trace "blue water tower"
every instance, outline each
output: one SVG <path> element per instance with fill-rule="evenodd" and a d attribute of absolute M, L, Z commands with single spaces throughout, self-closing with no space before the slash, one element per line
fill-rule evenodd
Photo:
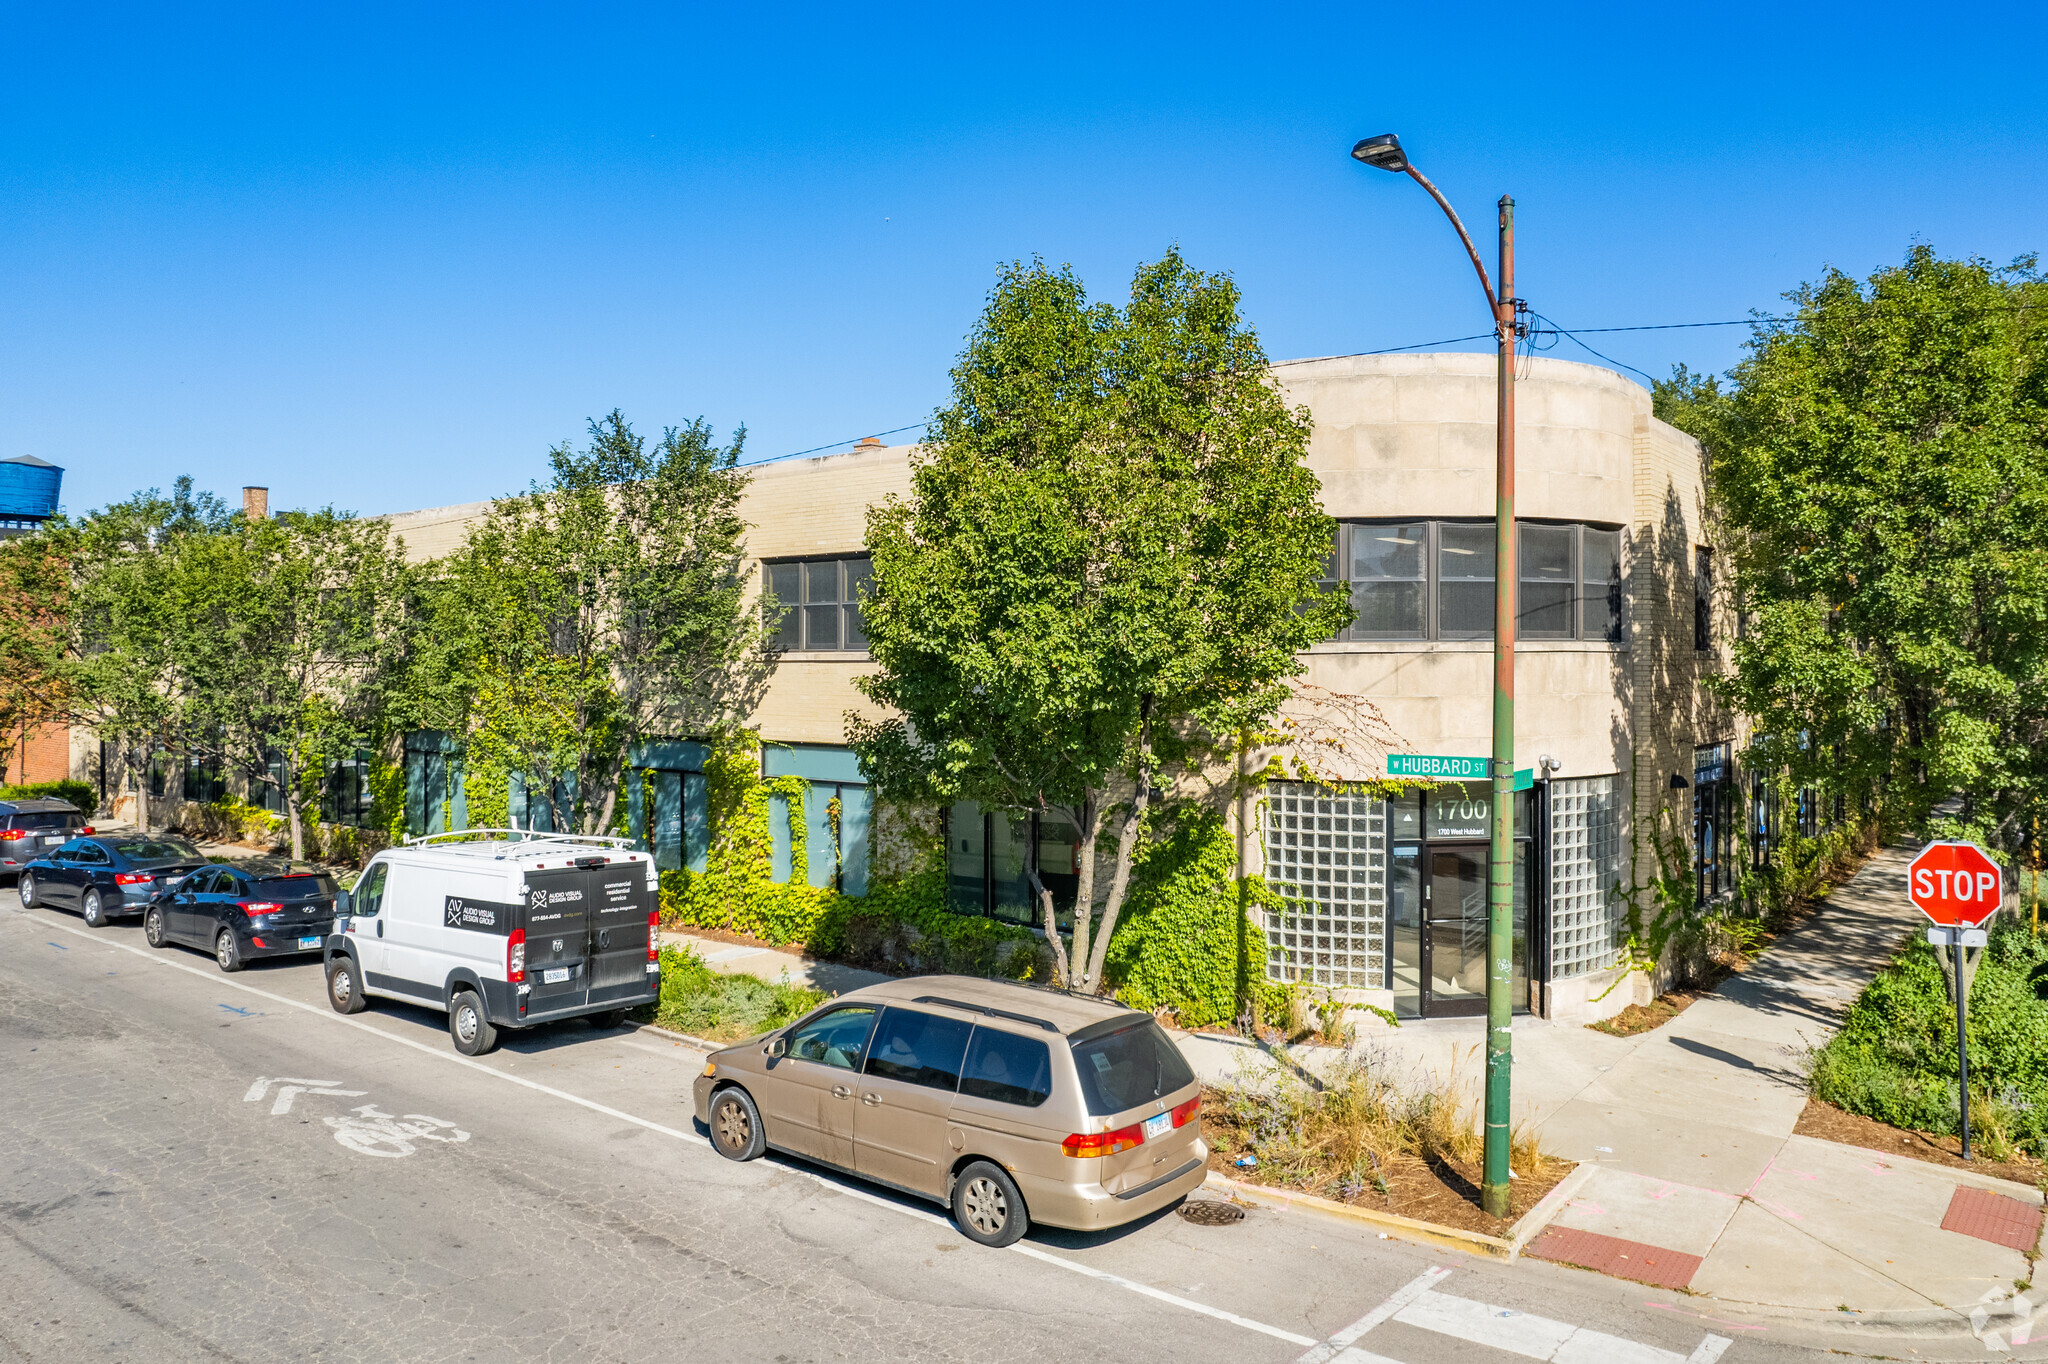
<path fill-rule="evenodd" d="M 57 512 L 63 469 L 34 456 L 22 455 L 0 460 L 0 538 L 31 533 Z"/>

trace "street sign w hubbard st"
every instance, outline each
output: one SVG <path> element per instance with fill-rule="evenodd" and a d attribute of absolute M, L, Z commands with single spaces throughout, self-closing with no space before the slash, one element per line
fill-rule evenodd
<path fill-rule="evenodd" d="M 1979 927 L 1998 910 L 2003 899 L 2001 869 L 1980 846 L 1963 842 L 1931 842 L 1909 865 L 1908 892 L 1913 904 L 1934 923 L 1947 926 Z"/>

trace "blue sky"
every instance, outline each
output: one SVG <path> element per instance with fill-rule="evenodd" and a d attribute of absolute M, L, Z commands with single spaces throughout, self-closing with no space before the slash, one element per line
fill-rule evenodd
<path fill-rule="evenodd" d="M 502 495 L 545 471 L 545 451 L 616 405 L 645 431 L 702 415 L 721 431 L 745 423 L 749 458 L 764 459 L 925 420 L 1001 260 L 1035 255 L 1074 265 L 1098 296 L 1120 298 L 1134 266 L 1176 242 L 1197 267 L 1231 271 L 1274 358 L 1376 349 L 1484 331 L 1484 310 L 1456 241 L 1416 186 L 1348 162 L 1353 139 L 1392 129 L 1480 232 L 1502 191 L 1519 200 L 1520 294 L 1568 327 L 1737 319 L 1830 264 L 1860 275 L 1902 257 L 1912 240 L 2005 263 L 2048 236 L 2048 89 L 2039 81 L 2037 9 L 1856 6 L 966 7 L 342 6 L 75 8 L 11 6 L 0 174 L 0 455 L 35 454 L 66 466 L 65 505 L 74 514 L 186 472 L 219 491 L 267 482 L 275 506 L 331 504 L 373 513 Z M 1600 348 L 1650 373 L 1727 367 L 1744 333 L 1730 329 L 1609 336 Z"/>

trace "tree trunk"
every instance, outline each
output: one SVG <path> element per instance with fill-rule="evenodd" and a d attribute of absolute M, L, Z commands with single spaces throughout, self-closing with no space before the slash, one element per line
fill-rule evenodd
<path fill-rule="evenodd" d="M 294 780 L 283 783 L 282 793 L 286 809 L 291 842 L 291 857 L 296 861 L 304 858 L 304 831 L 300 805 L 301 801 Z"/>
<path fill-rule="evenodd" d="M 1100 834 L 1101 802 L 1098 793 L 1092 790 L 1084 793 L 1077 867 L 1077 887 L 1073 934 L 1066 961 L 1065 978 L 1067 989 L 1085 989 L 1077 974 L 1087 961 L 1094 908 L 1094 880 L 1097 840 Z"/>
<path fill-rule="evenodd" d="M 1060 988 L 1067 988 L 1072 977 L 1065 947 L 1056 920 L 1055 908 L 1050 890 L 1041 879 L 1034 858 L 1027 861 L 1026 873 L 1035 894 L 1045 928 L 1046 938 L 1053 957 L 1054 985 Z"/>
<path fill-rule="evenodd" d="M 1081 988 L 1091 992 L 1100 992 L 1107 949 L 1126 894 L 1136 846 L 1149 800 L 1151 776 L 1150 723 L 1153 698 L 1148 694 L 1141 702 L 1140 717 L 1138 767 L 1133 798 L 1120 835 L 1111 885 L 1094 938 Z"/>

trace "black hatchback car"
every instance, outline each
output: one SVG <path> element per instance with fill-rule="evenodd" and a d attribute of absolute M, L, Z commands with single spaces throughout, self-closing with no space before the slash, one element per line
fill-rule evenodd
<path fill-rule="evenodd" d="M 173 834 L 108 834 L 74 839 L 28 862 L 17 878 L 21 905 L 71 909 L 81 913 L 90 927 L 102 927 L 114 916 L 142 914 L 155 894 L 182 879 L 208 861 L 190 841 Z"/>
<path fill-rule="evenodd" d="M 17 876 L 25 865 L 71 839 L 93 832 L 82 812 L 69 802 L 55 799 L 21 799 L 0 802 L 0 874 Z"/>
<path fill-rule="evenodd" d="M 253 958 L 320 953 L 333 923 L 338 886 L 330 874 L 317 867 L 280 859 L 254 859 L 239 864 L 206 866 L 154 896 L 144 914 L 144 933 L 152 948 L 181 943 L 211 951 L 223 971 L 235 972 Z"/>

